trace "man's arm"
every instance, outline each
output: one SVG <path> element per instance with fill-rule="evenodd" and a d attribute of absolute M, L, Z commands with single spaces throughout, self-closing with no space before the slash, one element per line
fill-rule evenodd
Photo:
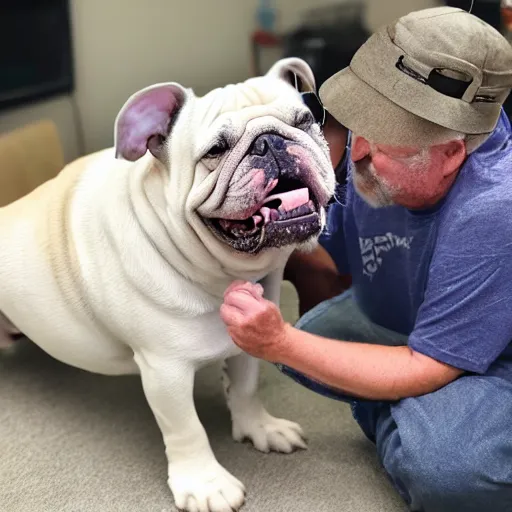
<path fill-rule="evenodd" d="M 285 329 L 286 336 L 273 358 L 274 362 L 289 366 L 310 377 L 350 395 L 362 398 L 378 400 L 395 400 L 430 393 L 446 385 L 461 375 L 462 371 L 414 351 L 407 346 L 393 347 L 378 345 L 339 341 L 321 337 L 299 330 L 287 325 Z"/>
<path fill-rule="evenodd" d="M 258 358 L 287 365 L 312 378 L 348 394 L 362 398 L 380 400 L 394 400 L 430 393 L 444 386 L 462 375 L 463 371 L 416 352 L 407 347 L 392 347 L 334 340 L 317 336 L 294 328 L 285 323 L 277 306 L 262 298 L 262 288 L 256 284 L 236 282 L 228 288 L 220 314 L 234 342 L 243 350 Z"/>

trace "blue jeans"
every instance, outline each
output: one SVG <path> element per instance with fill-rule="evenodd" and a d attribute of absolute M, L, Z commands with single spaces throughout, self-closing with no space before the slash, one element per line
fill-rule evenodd
<path fill-rule="evenodd" d="M 350 403 L 354 417 L 368 438 L 375 443 L 380 460 L 395 487 L 413 511 L 434 512 L 512 512 L 512 383 L 500 378 L 471 375 L 464 376 L 435 392 L 421 397 L 404 399 L 397 402 L 357 400 L 309 379 L 289 367 L 277 365 L 281 371 L 309 389 L 328 397 Z M 374 324 L 358 309 L 350 290 L 340 296 L 320 304 L 301 318 L 296 326 L 302 330 L 334 339 L 391 345 L 405 345 L 408 338 Z"/>

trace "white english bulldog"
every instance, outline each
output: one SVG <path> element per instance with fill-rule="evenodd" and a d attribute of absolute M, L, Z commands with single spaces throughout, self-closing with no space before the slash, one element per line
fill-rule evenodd
<path fill-rule="evenodd" d="M 312 71 L 301 59 L 284 59 L 275 64 L 267 75 L 213 91 L 201 98 L 176 83 L 159 84 L 142 90 L 130 97 L 115 121 L 115 147 L 89 155 L 67 165 L 57 177 L 0 211 L 0 340 L 7 343 L 17 331 L 24 334 L 54 358 L 84 370 L 109 375 L 140 373 L 145 394 L 163 435 L 168 461 L 168 482 L 178 508 L 194 512 L 220 512 L 236 510 L 244 503 L 245 487 L 217 462 L 194 406 L 193 387 L 196 370 L 210 363 L 225 360 L 227 402 L 231 415 L 234 440 L 250 439 L 258 450 L 288 452 L 305 447 L 300 425 L 270 415 L 257 397 L 258 362 L 238 349 L 229 336 L 218 314 L 225 289 L 236 279 L 262 282 L 266 297 L 278 304 L 283 268 L 293 249 L 313 247 L 325 221 L 325 208 L 334 191 L 334 176 L 326 144 L 319 126 L 288 77 L 298 76 L 311 90 L 315 87 Z"/>

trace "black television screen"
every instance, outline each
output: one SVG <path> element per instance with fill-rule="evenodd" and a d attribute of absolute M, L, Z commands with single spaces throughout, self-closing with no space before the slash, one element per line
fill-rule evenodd
<path fill-rule="evenodd" d="M 71 26 L 68 0 L 0 0 L 0 109 L 6 108 L 49 97 L 57 94 L 70 93 L 73 89 L 73 70 L 72 59 Z"/>

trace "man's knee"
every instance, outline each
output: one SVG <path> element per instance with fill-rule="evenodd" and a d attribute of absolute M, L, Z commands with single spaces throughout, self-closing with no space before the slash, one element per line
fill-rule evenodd
<path fill-rule="evenodd" d="M 440 396 L 441 402 L 437 404 L 437 414 L 430 403 L 438 397 L 431 396 L 405 400 L 390 409 L 388 413 L 379 419 L 377 429 L 377 445 L 382 462 L 396 487 L 413 509 L 428 512 L 445 512 L 457 510 L 471 511 L 491 510 L 498 512 L 511 510 L 512 500 L 512 437 L 509 433 L 506 417 L 510 411 L 491 413 L 481 401 L 487 395 L 485 389 L 471 406 L 471 399 L 467 400 L 465 408 L 462 402 L 456 403 L 444 402 L 445 396 Z M 454 398 L 449 389 L 446 395 L 450 398 Z"/>
<path fill-rule="evenodd" d="M 339 296 L 319 304 L 300 318 L 296 325 L 297 328 L 320 336 L 346 341 L 354 341 L 368 343 L 377 343 L 385 345 L 403 345 L 407 343 L 407 337 L 401 334 L 390 331 L 374 324 L 365 316 L 358 306 L 353 296 L 351 289 Z"/>
<path fill-rule="evenodd" d="M 486 460 L 479 457 L 482 447 L 469 448 L 462 454 L 452 454 L 451 444 L 430 444 L 426 443 L 422 446 L 405 447 L 398 453 L 385 453 L 382 461 L 386 470 L 413 511 L 432 512 L 450 512 L 458 510 L 481 512 L 490 503 L 502 503 L 501 507 L 497 505 L 488 509 L 497 512 L 508 510 L 504 504 L 512 504 L 512 489 L 509 484 L 498 481 L 492 482 L 485 466 Z M 504 477 L 512 482 L 509 475 Z"/>
<path fill-rule="evenodd" d="M 366 326 L 364 325 L 354 303 L 350 290 L 343 294 L 321 303 L 301 317 L 296 325 L 297 328 L 317 335 L 335 339 L 352 340 L 362 336 Z"/>

